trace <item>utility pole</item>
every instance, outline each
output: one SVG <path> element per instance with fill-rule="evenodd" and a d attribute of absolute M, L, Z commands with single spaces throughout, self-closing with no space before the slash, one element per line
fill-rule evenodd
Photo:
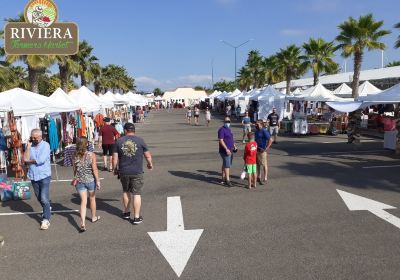
<path fill-rule="evenodd" d="M 234 74 L 235 82 L 236 84 L 237 80 L 237 49 L 251 41 L 255 40 L 254 39 L 250 39 L 246 41 L 241 44 L 240 44 L 236 46 L 226 41 L 222 40 L 219 41 L 221 42 L 233 48 L 234 48 L 235 52 L 234 51 L 235 57 L 235 76 Z"/>

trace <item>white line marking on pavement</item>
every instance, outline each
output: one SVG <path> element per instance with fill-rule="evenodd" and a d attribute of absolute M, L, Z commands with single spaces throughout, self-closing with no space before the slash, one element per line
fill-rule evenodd
<path fill-rule="evenodd" d="M 25 215 L 34 215 L 41 214 L 44 212 L 14 212 L 10 213 L 0 213 L 0 216 L 8 216 Z M 72 213 L 79 212 L 79 210 L 59 210 L 55 211 L 51 211 L 51 213 Z"/>
<path fill-rule="evenodd" d="M 356 195 L 346 192 L 339 190 L 337 191 L 343 200 L 350 211 L 368 211 L 373 214 L 400 229 L 400 219 L 397 217 L 383 210 L 386 209 L 395 209 L 397 208 L 386 204 Z"/>
<path fill-rule="evenodd" d="M 185 230 L 184 225 L 181 201 L 179 196 L 175 197 L 168 197 L 167 202 L 167 231 L 159 232 L 148 232 L 148 233 L 157 247 L 168 262 L 178 277 L 180 277 L 197 243 L 203 232 L 203 229 L 191 230 Z"/>
<path fill-rule="evenodd" d="M 400 165 L 390 165 L 388 166 L 373 166 L 361 167 L 364 169 L 369 169 L 384 168 L 389 168 L 400 167 Z"/>

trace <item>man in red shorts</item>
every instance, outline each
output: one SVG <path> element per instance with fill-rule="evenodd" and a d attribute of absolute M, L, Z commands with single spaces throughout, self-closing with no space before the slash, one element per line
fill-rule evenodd
<path fill-rule="evenodd" d="M 112 162 L 111 157 L 113 152 L 113 148 L 115 144 L 115 140 L 119 138 L 119 134 L 115 127 L 111 126 L 111 120 L 110 118 L 106 118 L 104 119 L 105 125 L 100 129 L 99 136 L 99 148 L 102 148 L 103 152 L 103 160 L 104 164 L 103 171 L 107 171 L 107 157 L 109 158 L 109 162 L 110 166 L 108 170 L 111 172 L 113 171 L 112 166 Z"/>

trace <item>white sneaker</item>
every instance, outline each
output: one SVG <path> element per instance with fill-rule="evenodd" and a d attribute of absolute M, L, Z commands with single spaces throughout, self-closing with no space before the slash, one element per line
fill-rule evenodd
<path fill-rule="evenodd" d="M 50 226 L 50 222 L 47 220 L 43 220 L 40 227 L 41 230 L 47 230 Z"/>

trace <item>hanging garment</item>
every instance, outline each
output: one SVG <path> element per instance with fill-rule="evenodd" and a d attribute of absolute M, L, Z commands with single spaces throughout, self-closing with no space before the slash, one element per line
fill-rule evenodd
<path fill-rule="evenodd" d="M 4 137 L 3 129 L 0 129 L 0 151 L 6 151 L 7 149 L 7 143 L 5 135 Z"/>
<path fill-rule="evenodd" d="M 93 141 L 94 137 L 95 125 L 93 120 L 92 117 L 87 117 L 86 120 L 86 127 L 87 137 L 88 141 Z"/>
<path fill-rule="evenodd" d="M 104 126 L 104 116 L 101 114 L 97 114 L 95 117 L 94 121 L 95 123 L 96 128 L 98 128 Z"/>
<path fill-rule="evenodd" d="M 36 116 L 31 116 L 27 117 L 21 117 L 21 135 L 22 141 L 23 143 L 27 143 L 29 140 L 31 135 L 31 131 L 34 129 L 37 129 L 39 126 L 39 118 Z"/>
<path fill-rule="evenodd" d="M 49 124 L 49 139 L 50 149 L 53 153 L 54 152 L 59 149 L 59 141 L 57 129 L 57 125 L 55 120 L 51 118 L 50 117 Z"/>
<path fill-rule="evenodd" d="M 84 115 L 82 114 L 78 117 L 80 118 L 81 126 L 82 127 L 78 128 L 78 136 L 81 137 L 85 137 L 87 136 L 86 131 L 86 120 Z"/>

